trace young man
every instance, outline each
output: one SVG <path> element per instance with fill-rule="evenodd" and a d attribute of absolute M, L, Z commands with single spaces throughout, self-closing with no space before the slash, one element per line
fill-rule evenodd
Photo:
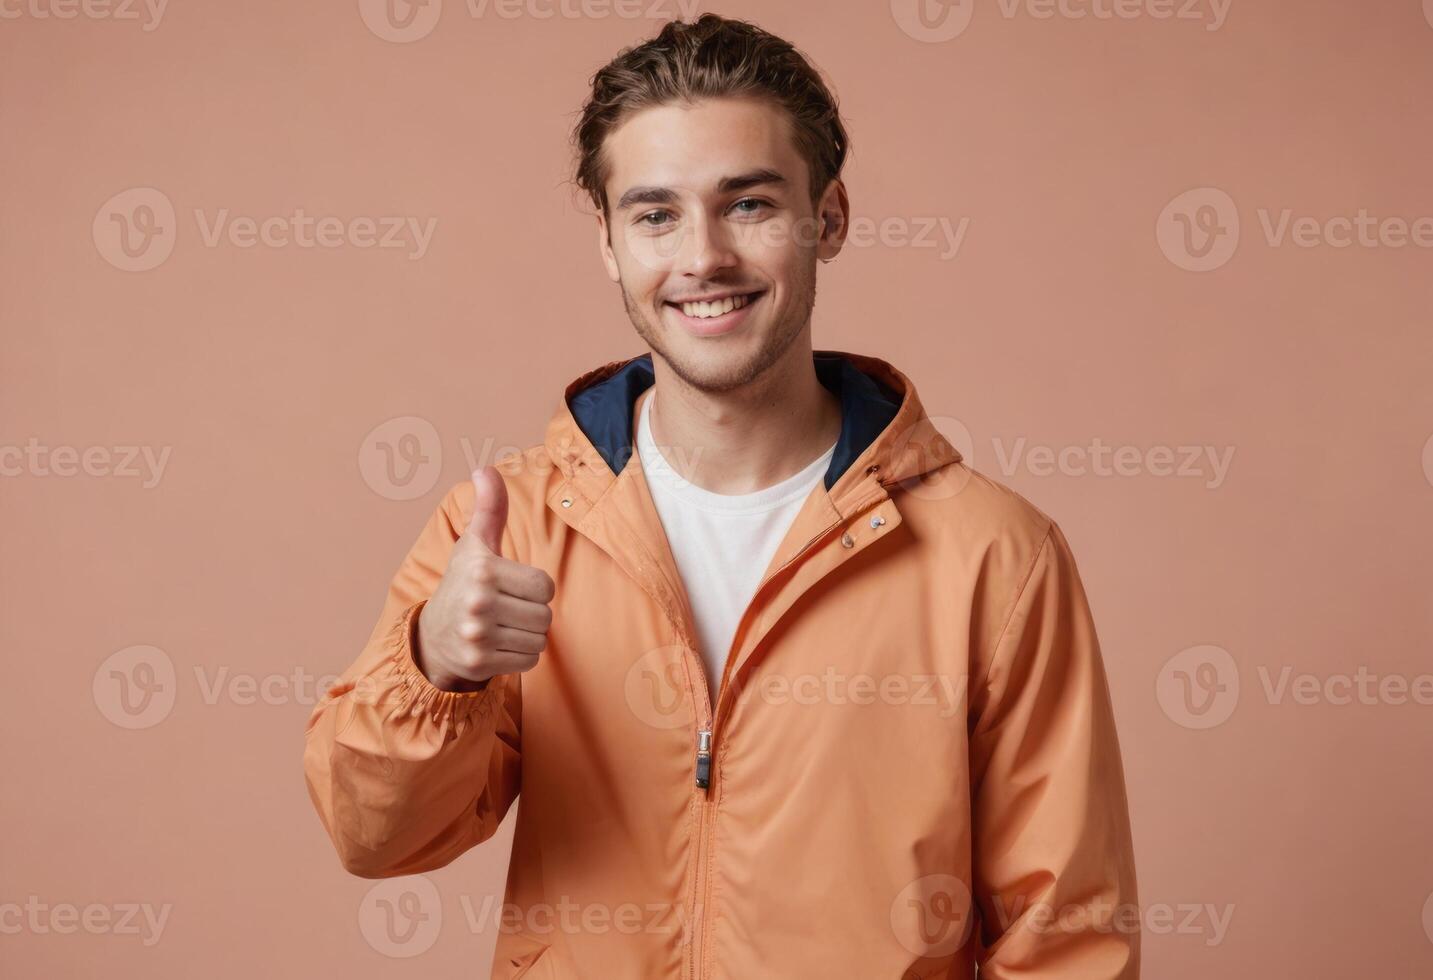
<path fill-rule="evenodd" d="M 1098 640 L 1068 542 L 1047 514 L 968 467 L 927 418 L 909 378 L 879 358 L 811 348 L 816 263 L 840 252 L 849 214 L 840 172 L 848 143 L 833 99 L 818 75 L 791 45 L 748 24 L 712 16 L 675 24 L 600 70 L 578 128 L 579 183 L 594 199 L 601 257 L 649 354 L 601 366 L 570 383 L 542 443 L 450 489 L 399 569 L 368 646 L 314 712 L 307 731 L 306 770 L 311 796 L 347 870 L 371 878 L 437 869 L 491 836 L 521 791 L 506 897 L 516 913 L 498 937 L 494 978 L 973 978 L 1105 980 L 1138 976 L 1139 915 L 1122 765 Z"/>

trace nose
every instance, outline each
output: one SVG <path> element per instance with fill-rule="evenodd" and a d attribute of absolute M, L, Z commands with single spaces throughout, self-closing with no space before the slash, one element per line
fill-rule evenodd
<path fill-rule="evenodd" d="M 722 223 L 701 213 L 693 217 L 687 228 L 678 264 L 680 272 L 693 277 L 703 279 L 711 278 L 716 271 L 736 265 L 736 257 L 731 240 Z"/>

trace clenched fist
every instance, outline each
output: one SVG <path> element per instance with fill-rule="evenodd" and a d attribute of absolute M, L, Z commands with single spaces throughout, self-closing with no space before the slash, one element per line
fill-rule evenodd
<path fill-rule="evenodd" d="M 493 675 L 526 671 L 537 665 L 539 653 L 545 648 L 552 615 L 550 605 L 556 591 L 552 578 L 543 570 L 501 557 L 500 546 L 508 508 L 505 484 L 495 468 L 488 466 L 471 474 L 476 493 L 474 512 L 468 526 L 455 543 L 442 579 L 420 614 L 415 662 L 434 686 L 449 691 L 478 691 Z"/>

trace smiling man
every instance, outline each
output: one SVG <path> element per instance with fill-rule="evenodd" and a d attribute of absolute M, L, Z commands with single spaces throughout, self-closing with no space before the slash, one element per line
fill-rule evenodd
<path fill-rule="evenodd" d="M 543 442 L 450 489 L 399 568 L 367 647 L 311 715 L 304 762 L 311 796 L 347 870 L 371 878 L 437 869 L 488 838 L 519 800 L 493 978 L 966 978 L 1137 978 L 1140 919 L 1123 771 L 1101 651 L 1071 549 L 1059 526 L 1025 499 L 970 468 L 930 422 L 908 376 L 876 356 L 812 348 L 817 263 L 840 253 L 850 215 L 841 173 L 848 142 L 833 96 L 791 44 L 742 22 L 707 14 L 693 24 L 676 22 L 598 71 L 577 129 L 578 183 L 593 199 L 601 258 L 648 353 L 594 368 L 567 385 Z"/>

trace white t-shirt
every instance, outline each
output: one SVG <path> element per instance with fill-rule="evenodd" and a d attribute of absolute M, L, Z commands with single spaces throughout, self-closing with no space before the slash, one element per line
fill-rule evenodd
<path fill-rule="evenodd" d="M 687 481 L 671 466 L 654 441 L 649 421 L 652 393 L 648 392 L 639 411 L 637 452 L 693 612 L 710 698 L 715 699 L 735 630 L 775 552 L 808 494 L 823 479 L 837 444 L 791 477 L 752 493 L 729 495 L 714 493 Z"/>

